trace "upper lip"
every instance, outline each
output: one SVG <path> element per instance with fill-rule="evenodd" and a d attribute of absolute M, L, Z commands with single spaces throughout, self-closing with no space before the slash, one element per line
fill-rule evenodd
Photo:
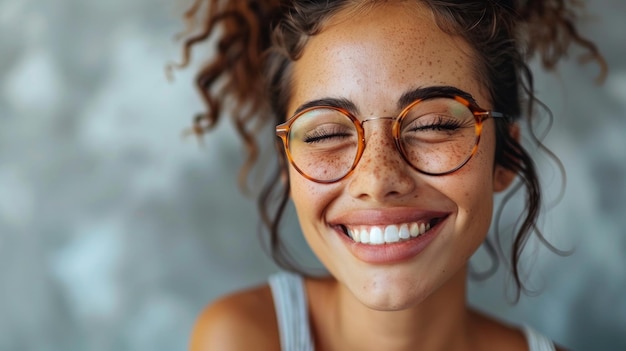
<path fill-rule="evenodd" d="M 346 211 L 341 214 L 334 217 L 327 222 L 332 226 L 343 225 L 347 226 L 354 225 L 377 226 L 417 222 L 427 222 L 431 220 L 448 216 L 451 213 L 447 211 L 429 210 L 405 207 L 400 208 L 368 209 Z"/>

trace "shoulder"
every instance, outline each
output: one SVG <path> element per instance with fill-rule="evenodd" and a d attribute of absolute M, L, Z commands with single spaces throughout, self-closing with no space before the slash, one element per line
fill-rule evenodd
<path fill-rule="evenodd" d="M 530 350 L 527 338 L 523 329 L 517 326 L 512 326 L 497 319 L 474 310 L 472 315 L 474 326 L 478 329 L 476 334 L 481 336 L 475 341 L 480 345 L 479 349 L 486 350 L 497 350 L 526 351 Z M 560 346 L 555 344 L 556 351 L 564 351 L 565 349 Z"/>
<path fill-rule="evenodd" d="M 208 306 L 202 311 L 197 319 L 192 332 L 190 346 L 190 351 L 220 350 L 228 351 L 245 350 L 275 350 L 280 349 L 280 343 L 272 294 L 268 284 L 259 287 L 238 292 L 219 299 Z"/>

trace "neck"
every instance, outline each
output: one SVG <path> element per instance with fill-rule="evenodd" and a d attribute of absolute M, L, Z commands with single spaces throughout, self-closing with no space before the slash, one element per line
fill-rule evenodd
<path fill-rule="evenodd" d="M 406 309 L 395 311 L 379 311 L 369 308 L 356 299 L 344 286 L 335 282 L 330 294 L 331 298 L 325 302 L 327 311 L 325 321 L 317 320 L 316 344 L 323 350 L 332 349 L 385 350 L 458 350 L 469 349 L 470 339 L 469 327 L 470 313 L 466 304 L 466 270 L 460 270 L 454 277 L 423 301 Z"/>

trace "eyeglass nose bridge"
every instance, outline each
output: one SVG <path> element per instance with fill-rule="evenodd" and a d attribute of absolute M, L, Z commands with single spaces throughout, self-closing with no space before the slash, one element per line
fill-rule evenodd
<path fill-rule="evenodd" d="M 397 136 L 399 127 L 400 118 L 397 116 L 376 116 L 368 118 L 361 120 L 356 120 L 357 124 L 359 124 L 362 133 L 361 138 L 361 145 L 357 153 L 356 158 L 351 169 L 347 174 L 351 173 L 358 164 L 365 151 L 367 144 L 365 137 L 365 131 L 364 124 L 368 122 L 380 120 L 390 120 L 393 122 L 391 131 L 391 135 L 393 139 L 396 150 L 402 158 L 409 166 L 413 167 L 405 155 Z"/>
<path fill-rule="evenodd" d="M 365 144 L 365 131 L 364 124 L 367 122 L 381 120 L 390 120 L 394 122 L 394 126 L 398 120 L 398 117 L 388 116 L 374 116 L 376 117 L 371 117 L 360 121 L 356 121 L 360 124 L 360 126 L 363 132 L 363 140 L 362 140 Z M 393 124 L 392 126 L 392 136 L 393 134 Z"/>
<path fill-rule="evenodd" d="M 394 121 L 399 117 L 385 116 L 374 116 L 360 121 L 361 126 L 362 125 L 366 122 L 377 120 L 394 120 Z"/>

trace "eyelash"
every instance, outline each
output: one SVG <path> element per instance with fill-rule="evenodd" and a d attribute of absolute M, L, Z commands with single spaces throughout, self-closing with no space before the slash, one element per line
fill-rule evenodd
<path fill-rule="evenodd" d="M 453 120 L 449 118 L 445 119 L 439 115 L 436 120 L 425 125 L 417 126 L 410 129 L 413 131 L 426 130 L 430 129 L 431 130 L 443 131 L 441 130 L 455 130 L 462 126 L 460 121 Z"/>
<path fill-rule="evenodd" d="M 304 142 L 310 144 L 319 142 L 325 139 L 336 138 L 343 138 L 348 137 L 351 135 L 348 133 L 337 131 L 315 130 L 307 134 L 305 138 L 304 137 Z"/>

